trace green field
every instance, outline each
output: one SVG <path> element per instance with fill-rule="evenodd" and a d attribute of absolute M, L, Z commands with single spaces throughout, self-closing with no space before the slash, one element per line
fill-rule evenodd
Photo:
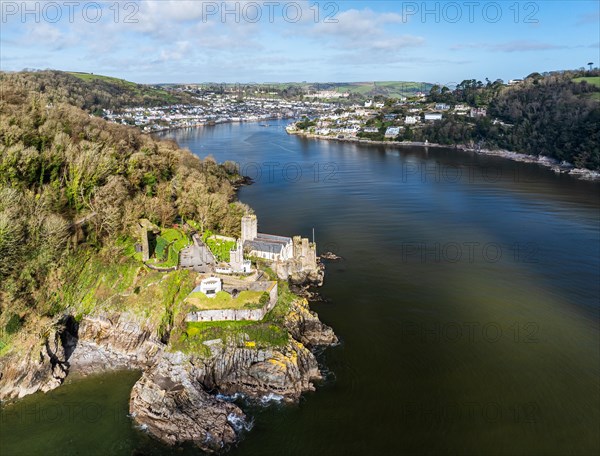
<path fill-rule="evenodd" d="M 592 77 L 581 77 L 573 79 L 574 82 L 586 82 L 597 87 L 600 87 L 600 76 L 596 76 Z"/>
<path fill-rule="evenodd" d="M 288 343 L 289 337 L 288 332 L 283 328 L 277 325 L 267 322 L 241 321 L 222 321 L 218 322 L 188 322 L 185 330 L 178 341 L 174 343 L 175 348 L 187 352 L 199 354 L 205 353 L 210 354 L 208 347 L 202 343 L 209 340 L 220 339 L 224 341 L 229 340 L 240 342 L 240 340 L 246 339 L 245 346 L 258 348 L 279 347 L 284 346 Z"/>
<path fill-rule="evenodd" d="M 177 266 L 179 258 L 179 254 L 182 249 L 188 246 L 190 242 L 186 234 L 181 230 L 173 228 L 163 229 L 160 235 L 156 237 L 155 258 L 150 260 L 150 263 L 163 267 L 168 267 Z"/>
<path fill-rule="evenodd" d="M 253 309 L 262 307 L 259 301 L 264 292 L 258 291 L 250 291 L 246 290 L 241 292 L 234 299 L 229 293 L 222 291 L 218 292 L 214 298 L 210 298 L 201 292 L 194 292 L 189 295 L 186 301 L 199 310 L 233 309 Z"/>
<path fill-rule="evenodd" d="M 88 73 L 76 72 L 69 72 L 67 73 L 91 85 L 101 85 L 119 88 L 136 97 L 151 97 L 160 103 L 169 104 L 178 103 L 182 101 L 173 93 L 161 88 L 152 87 L 148 85 L 140 84 L 122 79 L 113 77 Z"/>
<path fill-rule="evenodd" d="M 108 76 L 91 74 L 92 73 L 69 72 L 69 74 L 78 78 L 86 82 L 95 82 L 99 81 L 106 82 L 113 84 L 119 84 L 133 88 L 134 88 L 139 84 L 121 79 Z"/>
<path fill-rule="evenodd" d="M 219 261 L 230 262 L 230 250 L 235 249 L 236 243 L 232 241 L 228 241 L 214 237 L 212 231 L 206 231 L 203 235 L 203 241 L 217 259 Z"/>

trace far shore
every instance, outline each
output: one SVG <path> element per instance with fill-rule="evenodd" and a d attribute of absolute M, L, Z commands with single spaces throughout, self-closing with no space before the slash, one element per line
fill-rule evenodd
<path fill-rule="evenodd" d="M 199 122 L 189 125 L 178 125 L 161 127 L 160 129 L 146 131 L 142 129 L 142 132 L 148 134 L 155 134 L 185 129 L 201 127 L 206 126 L 214 126 L 223 124 L 242 123 L 259 123 L 272 121 L 277 120 L 286 120 L 295 119 L 295 117 L 283 117 L 273 116 L 268 118 L 262 119 L 229 119 L 218 121 L 213 121 Z"/>
<path fill-rule="evenodd" d="M 600 181 L 600 172 L 591 170 L 584 168 L 576 168 L 571 164 L 564 162 L 562 163 L 550 157 L 525 154 L 501 149 L 485 149 L 473 147 L 466 145 L 447 145 L 435 143 L 407 141 L 379 141 L 349 136 L 339 137 L 314 134 L 296 130 L 294 131 L 287 130 L 287 133 L 313 139 L 332 140 L 342 142 L 350 142 L 371 145 L 398 146 L 403 147 L 417 147 L 452 148 L 466 152 L 471 152 L 483 155 L 495 156 L 518 162 L 533 163 L 549 168 L 557 174 L 567 174 L 581 180 L 592 181 Z"/>

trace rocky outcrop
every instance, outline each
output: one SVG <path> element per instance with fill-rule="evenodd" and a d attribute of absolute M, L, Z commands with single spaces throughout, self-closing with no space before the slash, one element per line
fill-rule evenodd
<path fill-rule="evenodd" d="M 274 398 L 289 401 L 297 401 L 303 392 L 314 390 L 314 382 L 322 378 L 315 356 L 308 348 L 338 343 L 332 329 L 321 323 L 315 313 L 311 312 L 306 299 L 296 299 L 283 323 L 289 332 L 288 341 L 261 347 L 242 333 L 225 341 L 218 339 L 204 342 L 211 355 L 185 355 L 180 352 L 171 353 L 156 336 L 157 328 L 128 314 L 121 314 L 84 317 L 78 324 L 72 317 L 66 317 L 54 327 L 42 346 L 23 359 L 10 358 L 1 360 L 0 399 L 23 397 L 37 391 L 48 391 L 60 385 L 69 372 L 84 374 L 117 369 L 140 369 L 144 372 L 132 389 L 129 406 L 134 422 L 153 436 L 168 444 L 190 442 L 206 452 L 219 451 L 236 441 L 238 435 L 247 425 L 246 417 L 237 405 L 221 399 L 219 394 L 227 396 L 241 394 L 250 399 Z"/>
<path fill-rule="evenodd" d="M 220 450 L 236 441 L 238 432 L 246 426 L 246 417 L 240 408 L 233 404 L 219 399 L 205 391 L 204 387 L 196 378 L 195 368 L 182 353 L 167 354 L 155 365 L 144 373 L 140 379 L 134 386 L 131 393 L 129 408 L 134 421 L 153 436 L 170 445 L 186 442 L 191 442 L 204 451 L 211 452 Z"/>
<path fill-rule="evenodd" d="M 165 346 L 155 335 L 157 331 L 153 325 L 147 322 L 141 322 L 133 316 L 126 314 L 118 314 L 114 315 L 106 315 L 83 318 L 79 326 L 76 349 L 71 357 L 70 362 L 71 371 L 83 375 L 110 370 L 125 369 L 144 369 L 154 364 L 161 356 Z"/>
<path fill-rule="evenodd" d="M 267 396 L 274 396 L 289 401 L 297 401 L 303 392 L 314 390 L 313 381 L 321 379 L 317 362 L 313 354 L 306 347 L 292 338 L 285 347 L 262 349 L 227 346 L 221 340 L 211 341 L 210 346 L 213 356 L 207 359 L 194 361 L 201 366 L 199 370 L 200 380 L 207 388 L 217 390 L 223 394 L 230 395 L 240 393 L 250 398 L 260 399 Z"/>
<path fill-rule="evenodd" d="M 68 373 L 69 367 L 69 360 L 74 348 L 74 336 L 71 331 L 76 331 L 76 324 L 72 318 L 63 318 L 42 339 L 41 345 L 32 348 L 25 357 L 17 354 L 0 359 L 0 400 L 20 398 L 38 391 L 47 392 L 61 385 Z"/>
<path fill-rule="evenodd" d="M 338 338 L 330 327 L 320 321 L 317 314 L 310 310 L 307 299 L 298 299 L 292 305 L 291 310 L 285 318 L 285 327 L 296 340 L 309 347 L 324 346 L 330 346 L 338 343 Z"/>

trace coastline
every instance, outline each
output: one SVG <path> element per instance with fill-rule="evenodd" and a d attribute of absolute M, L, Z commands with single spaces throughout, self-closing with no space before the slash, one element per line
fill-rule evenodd
<path fill-rule="evenodd" d="M 295 135 L 311 139 L 333 140 L 340 142 L 349 142 L 370 145 L 377 145 L 401 147 L 413 147 L 452 148 L 465 152 L 469 152 L 482 155 L 494 156 L 503 158 L 517 162 L 528 163 L 533 163 L 550 169 L 556 173 L 569 175 L 577 179 L 582 180 L 595 182 L 600 180 L 600 172 L 582 168 L 577 168 L 568 163 L 562 163 L 555 159 L 548 157 L 542 155 L 538 156 L 520 153 L 502 149 L 481 149 L 459 144 L 449 145 L 409 141 L 379 141 L 354 137 L 341 137 L 321 135 L 294 130 L 286 129 L 286 132 L 291 135 Z"/>
<path fill-rule="evenodd" d="M 201 122 L 195 123 L 191 125 L 171 126 L 166 127 L 155 130 L 145 131 L 141 126 L 135 125 L 135 127 L 140 128 L 143 133 L 148 134 L 161 134 L 167 132 L 207 126 L 214 126 L 222 124 L 245 123 L 256 123 L 277 120 L 286 120 L 295 119 L 297 116 L 271 116 L 271 117 L 259 119 L 240 119 L 234 120 L 230 119 L 213 121 Z"/>

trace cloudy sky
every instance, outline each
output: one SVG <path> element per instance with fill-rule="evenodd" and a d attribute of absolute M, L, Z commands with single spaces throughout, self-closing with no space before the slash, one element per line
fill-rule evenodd
<path fill-rule="evenodd" d="M 58 1 L 0 1 L 2 14 L 0 29 L 0 68 L 6 72 L 26 68 L 50 68 L 110 75 L 140 82 L 242 82 L 411 80 L 450 83 L 472 78 L 508 79 L 522 77 L 534 71 L 579 68 L 591 61 L 598 65 L 600 40 L 599 5 L 598 0 L 540 1 L 336 1 L 211 1 L 157 0 L 92 2 L 72 0 Z"/>

